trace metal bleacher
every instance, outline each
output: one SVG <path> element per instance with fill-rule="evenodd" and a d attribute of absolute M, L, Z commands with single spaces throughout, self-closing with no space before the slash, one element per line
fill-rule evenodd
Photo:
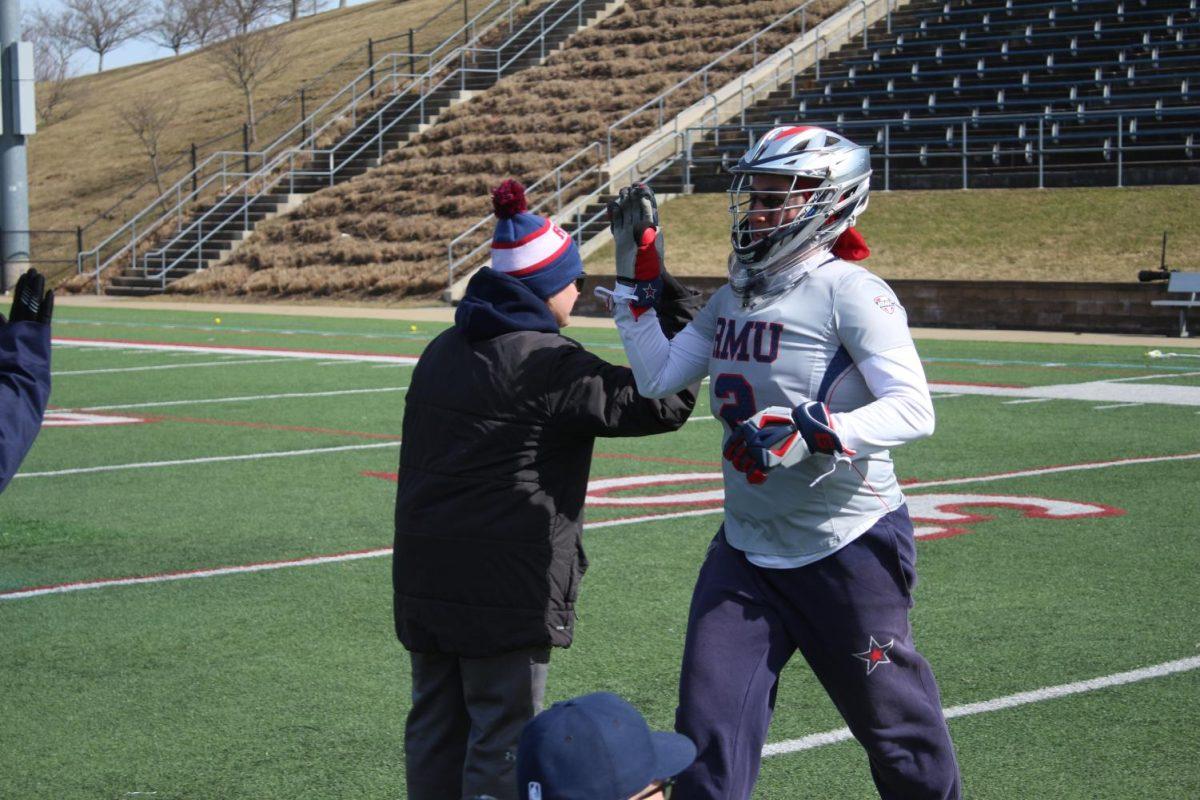
<path fill-rule="evenodd" d="M 686 180 L 698 190 L 724 188 L 721 166 L 738 157 L 752 139 L 776 123 L 808 121 L 834 128 L 872 148 L 879 188 L 1108 185 L 1200 182 L 1200 104 L 1200 11 L 1197 0 L 1062 0 L 1058 2 L 1021 2 L 1017 0 L 916 0 L 873 29 L 869 46 L 849 44 L 746 110 L 736 125 L 694 130 Z"/>

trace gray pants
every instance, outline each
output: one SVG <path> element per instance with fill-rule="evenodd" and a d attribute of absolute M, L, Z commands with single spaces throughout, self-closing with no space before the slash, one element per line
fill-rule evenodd
<path fill-rule="evenodd" d="M 550 652 L 548 647 L 522 650 L 487 658 L 465 658 L 453 655 L 410 653 L 412 672 L 412 707 L 407 718 L 405 734 L 405 757 L 408 800 L 453 800 L 487 794 L 499 800 L 517 800 L 515 765 L 516 746 L 523 726 L 542 709 Z"/>

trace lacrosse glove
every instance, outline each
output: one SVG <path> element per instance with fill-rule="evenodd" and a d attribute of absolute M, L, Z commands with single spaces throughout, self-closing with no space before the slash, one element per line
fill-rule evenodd
<path fill-rule="evenodd" d="M 608 294 L 613 302 L 628 301 L 636 320 L 647 309 L 656 305 L 663 291 L 662 275 L 664 260 L 664 239 L 660 228 L 657 204 L 652 190 L 643 183 L 621 189 L 616 200 L 608 202 L 607 209 L 616 252 L 617 287 Z"/>
<path fill-rule="evenodd" d="M 14 323 L 28 321 L 50 324 L 53 308 L 53 291 L 45 291 L 45 279 L 36 269 L 30 268 L 26 273 L 20 276 L 13 292 L 14 297 L 9 322 Z M 0 313 L 0 325 L 5 322 L 4 316 Z"/>
<path fill-rule="evenodd" d="M 759 412 L 733 430 L 724 450 L 723 456 L 754 485 L 764 482 L 772 468 L 793 466 L 816 452 L 846 458 L 854 455 L 854 451 L 845 448 L 834 428 L 827 408 L 822 402 L 808 401 L 792 409 L 772 406 Z"/>

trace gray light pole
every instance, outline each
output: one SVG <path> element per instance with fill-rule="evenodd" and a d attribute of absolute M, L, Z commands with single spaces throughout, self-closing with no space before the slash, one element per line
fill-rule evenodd
<path fill-rule="evenodd" d="M 3 132 L 0 136 L 0 226 L 2 233 L 0 244 L 0 290 L 7 292 L 27 266 L 30 258 L 27 170 L 25 139 L 27 133 L 33 133 L 33 119 L 28 115 L 31 110 L 33 74 L 19 74 L 20 69 L 33 66 L 29 52 L 21 53 L 18 44 L 20 32 L 20 0 L 0 0 L 0 68 L 2 75 Z M 24 92 L 20 89 L 22 81 L 28 85 Z"/>

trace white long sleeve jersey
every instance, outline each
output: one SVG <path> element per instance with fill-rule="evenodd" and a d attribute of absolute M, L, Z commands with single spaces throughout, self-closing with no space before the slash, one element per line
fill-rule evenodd
<path fill-rule="evenodd" d="M 813 259 L 818 265 L 790 292 L 759 308 L 745 308 L 727 284 L 719 290 L 692 322 L 671 341 L 663 336 L 652 310 L 635 319 L 625 303 L 617 306 L 615 318 L 641 394 L 653 397 L 669 395 L 709 374 L 712 413 L 722 421 L 723 441 L 736 425 L 768 406 L 793 407 L 813 398 L 826 404 L 845 447 L 856 452 L 849 463 L 818 453 L 791 467 L 773 470 L 765 483 L 754 485 L 722 459 L 725 493 L 725 530 L 727 541 L 762 567 L 796 567 L 824 558 L 866 531 L 877 519 L 904 503 L 888 448 L 932 434 L 934 414 L 927 383 L 909 331 L 905 312 L 886 282 L 866 270 L 823 253 Z"/>

